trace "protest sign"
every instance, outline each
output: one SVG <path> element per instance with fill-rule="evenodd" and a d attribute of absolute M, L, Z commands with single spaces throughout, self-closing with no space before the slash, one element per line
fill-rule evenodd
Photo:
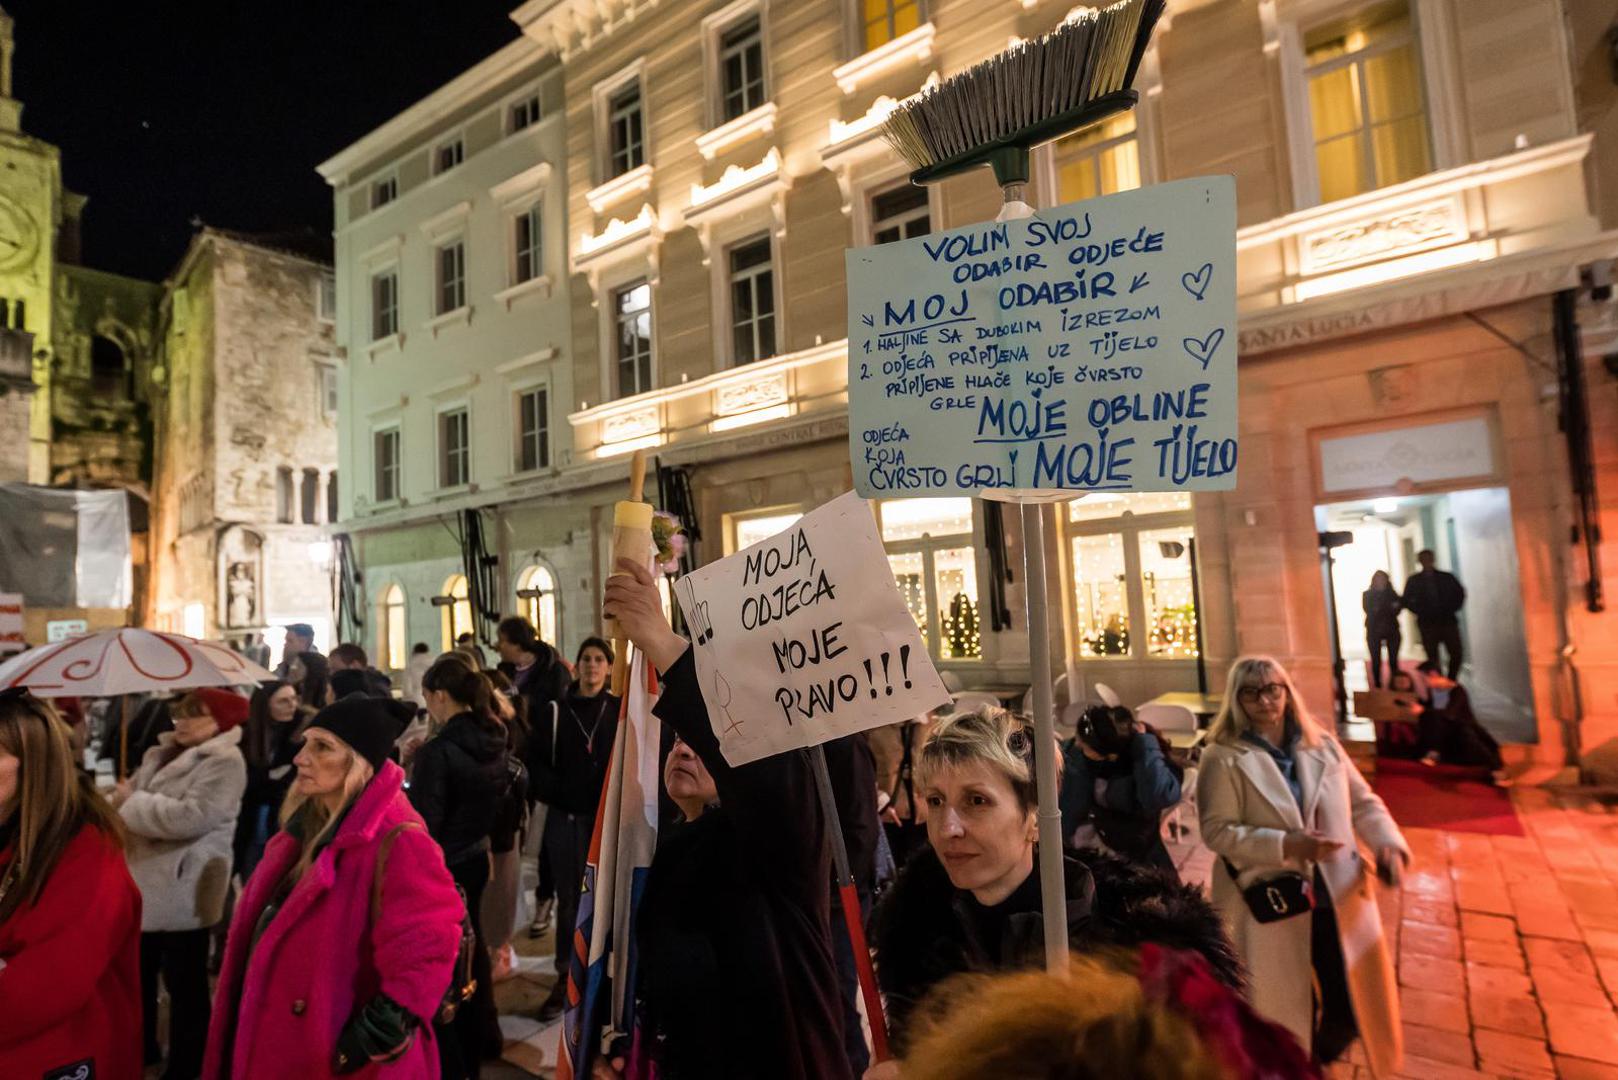
<path fill-rule="evenodd" d="M 1233 489 L 1237 469 L 1235 211 L 1233 177 L 1217 176 L 1172 182 L 1037 212 L 1027 219 L 988 223 L 847 252 L 850 438 L 856 490 L 865 497 L 1006 496 L 1013 490 L 1134 491 Z"/>
<path fill-rule="evenodd" d="M 678 579 L 673 587 L 693 636 L 694 658 L 704 698 L 725 759 L 735 765 L 912 718 L 950 700 L 913 619 L 901 598 L 867 502 L 850 492 L 805 515 L 785 531 Z"/>

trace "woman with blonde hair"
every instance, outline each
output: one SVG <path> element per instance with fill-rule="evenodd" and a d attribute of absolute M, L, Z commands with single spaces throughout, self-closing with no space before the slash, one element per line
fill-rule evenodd
<path fill-rule="evenodd" d="M 125 864 L 123 826 L 117 814 L 76 769 L 68 729 L 50 705 L 18 687 L 0 692 L 0 1019 L 0 1074 L 19 1077 L 92 1075 L 103 1080 L 136 1080 L 143 1072 L 139 964 L 141 898 Z"/>
<path fill-rule="evenodd" d="M 1374 1076 L 1394 1075 L 1403 1055 L 1397 986 L 1374 894 L 1373 873 L 1391 886 L 1398 883 L 1411 858 L 1409 848 L 1380 798 L 1374 794 L 1335 737 L 1316 724 L 1281 664 L 1265 656 L 1239 658 L 1231 668 L 1222 707 L 1211 725 L 1198 780 L 1199 817 L 1204 843 L 1219 857 L 1213 872 L 1213 897 L 1250 972 L 1250 999 L 1260 1013 L 1290 1029 L 1321 1064 L 1333 1061 L 1359 1036 Z"/>
<path fill-rule="evenodd" d="M 925 805 L 929 846 L 913 855 L 877 908 L 875 936 L 879 981 L 885 997 L 894 1045 L 901 1057 L 908 1051 L 911 1017 L 916 1006 L 939 982 L 959 973 L 1000 971 L 1039 966 L 1043 959 L 1044 939 L 1036 841 L 1037 804 L 1033 768 L 1034 732 L 1028 721 L 995 706 L 944 717 L 933 725 L 916 761 L 916 795 Z M 1071 850 L 1063 858 L 1070 941 L 1078 951 L 1153 943 L 1201 953 L 1227 985 L 1240 985 L 1240 970 L 1217 914 L 1197 889 L 1172 882 L 1147 865 L 1132 865 L 1104 852 Z M 895 1066 L 874 1066 L 868 1076 L 894 1075 Z"/>
<path fill-rule="evenodd" d="M 463 908 L 437 846 L 403 793 L 403 771 L 388 758 L 398 726 L 380 701 L 355 695 L 328 706 L 310 721 L 294 765 L 298 773 L 281 812 L 282 831 L 272 838 L 235 908 L 212 1017 L 203 1075 L 208 1078 L 329 1077 L 375 1065 L 368 1077 L 437 1078 L 440 1074 L 432 1023 L 450 986 L 461 935 Z"/>

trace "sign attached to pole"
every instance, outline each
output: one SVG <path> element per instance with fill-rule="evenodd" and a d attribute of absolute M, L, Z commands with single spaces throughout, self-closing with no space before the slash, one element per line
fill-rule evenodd
<path fill-rule="evenodd" d="M 930 659 L 922 636 L 899 592 L 867 502 L 850 492 L 805 515 L 783 532 L 679 578 L 673 587 L 693 637 L 694 658 L 702 691 L 724 757 L 732 766 L 912 718 L 951 699 Z"/>
<path fill-rule="evenodd" d="M 963 495 L 995 498 L 1028 491 L 1124 491 L 1227 490 L 1235 487 L 1237 463 L 1235 194 L 1233 177 L 1216 176 L 1178 181 L 1040 211 L 1024 219 L 984 224 L 848 252 L 850 436 L 856 491 L 867 498 Z"/>

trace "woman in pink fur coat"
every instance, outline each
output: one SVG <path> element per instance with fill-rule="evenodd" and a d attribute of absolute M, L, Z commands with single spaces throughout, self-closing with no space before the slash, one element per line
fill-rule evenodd
<path fill-rule="evenodd" d="M 203 1076 L 209 1080 L 305 1080 L 358 1073 L 367 1077 L 436 1078 L 440 1075 L 432 1020 L 451 982 L 464 909 L 439 851 L 402 791 L 404 772 L 387 758 L 397 726 L 376 701 L 355 697 L 330 705 L 309 722 L 304 746 L 295 759 L 297 778 L 282 810 L 283 830 L 272 839 L 235 908 L 212 1017 Z M 372 919 L 373 878 L 381 873 L 380 912 Z"/>

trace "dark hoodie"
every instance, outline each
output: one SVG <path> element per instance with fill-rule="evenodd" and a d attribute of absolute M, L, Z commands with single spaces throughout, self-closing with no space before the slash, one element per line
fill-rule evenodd
<path fill-rule="evenodd" d="M 446 864 L 451 866 L 489 851 L 490 835 L 510 778 L 505 764 L 505 732 L 495 721 L 466 712 L 453 717 L 438 734 L 416 752 L 409 787 L 409 799 L 444 852 Z"/>
<path fill-rule="evenodd" d="M 988 972 L 1038 966 L 1043 962 L 1044 939 L 1038 863 L 1033 872 L 1005 901 L 987 908 L 969 892 L 955 889 L 934 850 L 925 847 L 910 859 L 876 911 L 874 940 L 879 982 L 886 1002 L 890 1034 L 898 1053 L 905 1053 L 915 1008 L 931 989 L 949 977 L 964 972 Z M 1135 947 L 1149 942 L 1202 954 L 1222 981 L 1239 990 L 1243 982 L 1242 968 L 1215 910 L 1197 888 L 1167 881 L 1159 873 L 1093 850 L 1069 851 L 1064 862 L 1070 947 L 1078 953 L 1109 946 Z"/>
<path fill-rule="evenodd" d="M 560 725 L 554 727 L 550 706 L 532 723 L 527 762 L 533 796 L 550 807 L 595 818 L 616 736 L 621 700 L 606 690 L 592 697 L 583 696 L 575 682 L 555 714 Z"/>

